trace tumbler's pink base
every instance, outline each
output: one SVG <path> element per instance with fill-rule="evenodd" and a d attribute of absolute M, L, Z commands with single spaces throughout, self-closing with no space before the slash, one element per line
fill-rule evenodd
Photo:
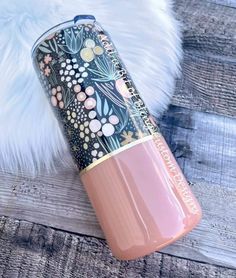
<path fill-rule="evenodd" d="M 154 143 L 152 139 L 143 143 L 141 143 L 121 152 L 99 164 L 81 176 L 82 181 L 86 189 L 106 238 L 114 256 L 122 260 L 134 259 L 146 255 L 167 245 L 176 240 L 194 228 L 201 218 L 201 210 L 199 205 L 192 193 L 185 179 L 177 184 L 175 183 L 182 179 L 178 178 L 182 173 L 169 150 L 162 136 L 158 141 L 161 149 L 157 147 L 158 143 Z"/>

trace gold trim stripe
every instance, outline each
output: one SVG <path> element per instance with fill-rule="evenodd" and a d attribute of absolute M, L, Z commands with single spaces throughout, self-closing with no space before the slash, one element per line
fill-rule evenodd
<path fill-rule="evenodd" d="M 119 148 L 119 149 L 113 151 L 105 155 L 97 160 L 93 162 L 85 168 L 84 169 L 80 171 L 80 175 L 81 175 L 90 170 L 96 166 L 109 158 L 110 158 L 115 155 L 121 152 L 133 147 L 134 146 L 152 139 L 154 135 L 150 135 L 146 136 L 128 144 Z"/>

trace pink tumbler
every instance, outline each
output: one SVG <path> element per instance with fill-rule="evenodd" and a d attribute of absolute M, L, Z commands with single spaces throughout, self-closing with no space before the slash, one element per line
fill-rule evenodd
<path fill-rule="evenodd" d="M 58 25 L 50 29 L 38 39 L 33 48 L 32 55 L 36 71 L 54 110 L 70 147 L 71 152 L 80 172 L 80 176 L 112 252 L 119 259 L 134 259 L 145 255 L 162 248 L 173 242 L 193 229 L 201 219 L 201 209 L 164 139 L 149 113 L 132 80 L 120 58 L 109 36 L 91 15 L 80 15 L 71 20 Z"/>

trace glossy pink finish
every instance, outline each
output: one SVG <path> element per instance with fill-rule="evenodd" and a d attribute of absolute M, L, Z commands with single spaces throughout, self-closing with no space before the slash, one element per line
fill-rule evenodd
<path fill-rule="evenodd" d="M 134 146 L 121 152 L 99 164 L 81 176 L 82 181 L 86 189 L 113 255 L 120 259 L 134 259 L 145 255 L 160 249 L 176 240 L 194 228 L 201 218 L 201 209 L 197 201 L 193 195 L 176 162 L 162 136 L 158 136 L 155 140 L 151 139 L 145 142 Z"/>

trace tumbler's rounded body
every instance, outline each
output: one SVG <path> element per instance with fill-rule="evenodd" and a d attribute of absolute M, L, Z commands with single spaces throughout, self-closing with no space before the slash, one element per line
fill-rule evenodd
<path fill-rule="evenodd" d="M 54 27 L 39 38 L 33 49 L 33 59 L 36 71 L 67 139 L 69 147 L 80 172 L 81 178 L 113 254 L 120 259 L 134 259 L 158 250 L 176 240 L 194 228 L 201 218 L 201 209 L 164 139 L 150 114 L 118 54 L 109 36 L 97 22 L 93 16 L 78 16 L 73 20 Z"/>
<path fill-rule="evenodd" d="M 111 157 L 82 175 L 81 178 L 91 201 L 112 252 L 117 258 L 126 260 L 137 258 L 158 250 L 173 242 L 193 229 L 197 224 L 201 218 L 201 209 L 190 188 L 169 149 L 163 137 L 161 136 L 156 141 L 152 139 L 134 146 Z"/>

